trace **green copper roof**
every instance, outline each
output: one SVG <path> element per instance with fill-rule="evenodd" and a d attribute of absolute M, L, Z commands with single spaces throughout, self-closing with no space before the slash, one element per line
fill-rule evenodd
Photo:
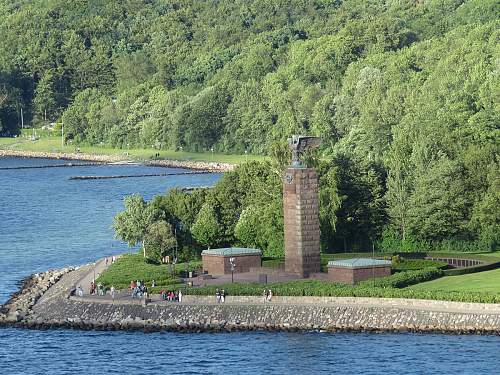
<path fill-rule="evenodd" d="M 257 254 L 261 255 L 262 251 L 258 249 L 246 248 L 240 248 L 233 247 L 229 248 L 225 248 L 211 249 L 204 250 L 202 251 L 202 255 L 215 255 L 224 256 L 245 255 L 252 255 Z"/>
<path fill-rule="evenodd" d="M 384 266 L 389 266 L 392 264 L 391 261 L 385 260 L 366 258 L 350 258 L 352 259 L 347 259 L 335 261 L 328 261 L 328 267 L 335 267 L 354 268 L 358 268 Z"/>

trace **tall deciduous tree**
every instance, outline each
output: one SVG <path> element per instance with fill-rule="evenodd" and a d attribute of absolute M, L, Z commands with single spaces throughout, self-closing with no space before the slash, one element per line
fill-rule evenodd
<path fill-rule="evenodd" d="M 216 213 L 213 207 L 209 204 L 205 203 L 197 216 L 196 220 L 191 228 L 192 233 L 197 242 L 209 248 L 218 244 L 222 230 L 217 218 Z"/>
<path fill-rule="evenodd" d="M 428 240 L 440 240 L 467 235 L 468 218 L 470 213 L 472 203 L 468 191 L 471 191 L 468 187 L 464 168 L 460 164 L 445 157 L 443 157 L 430 164 L 426 170 L 418 171 L 415 182 L 415 189 L 409 201 L 409 230 L 417 237 Z"/>
<path fill-rule="evenodd" d="M 156 221 L 149 225 L 145 234 L 143 242 L 144 250 L 147 257 L 156 261 L 161 261 L 166 255 L 171 254 L 176 245 L 176 240 L 171 226 L 167 221 L 159 220 L 161 221 Z"/>
<path fill-rule="evenodd" d="M 116 237 L 128 243 L 129 246 L 135 246 L 143 240 L 148 228 L 148 224 L 145 218 L 146 203 L 141 195 L 135 194 L 136 195 L 129 196 L 124 199 L 125 210 L 119 213 L 114 217 L 113 226 Z"/>

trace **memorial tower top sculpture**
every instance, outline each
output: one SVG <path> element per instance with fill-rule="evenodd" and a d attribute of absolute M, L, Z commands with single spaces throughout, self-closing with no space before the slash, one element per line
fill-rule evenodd
<path fill-rule="evenodd" d="M 301 168 L 305 167 L 301 162 L 301 157 L 307 149 L 315 148 L 320 146 L 321 142 L 321 138 L 312 136 L 308 136 L 292 135 L 292 138 L 289 138 L 288 141 L 289 146 L 292 151 L 292 162 L 291 166 Z"/>

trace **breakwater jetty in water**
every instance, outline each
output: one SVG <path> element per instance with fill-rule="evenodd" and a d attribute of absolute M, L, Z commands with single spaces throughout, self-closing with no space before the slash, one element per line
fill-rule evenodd
<path fill-rule="evenodd" d="M 38 158 L 52 159 L 71 160 L 85 161 L 99 163 L 128 164 L 135 163 L 124 155 L 107 155 L 97 154 L 75 153 L 43 152 L 10 150 L 0 150 L 0 157 L 15 157 Z M 214 172 L 218 173 L 229 172 L 235 168 L 235 164 L 214 162 L 186 160 L 162 159 L 160 160 L 150 160 L 140 161 L 140 164 L 150 166 L 174 168 L 181 168 L 202 171 Z"/>
<path fill-rule="evenodd" d="M 186 175 L 196 175 L 210 173 L 209 171 L 193 171 L 191 172 L 185 172 L 163 173 L 146 174 L 126 175 L 122 175 L 100 176 L 91 175 L 87 176 L 75 176 L 68 178 L 71 180 L 99 180 L 106 179 L 129 178 L 153 177 L 175 176 Z"/>
<path fill-rule="evenodd" d="M 62 164 L 45 165 L 35 166 L 29 166 L 7 167 L 0 167 L 0 170 L 14 170 L 35 169 L 58 168 L 78 167 L 82 167 L 93 166 L 103 165 L 103 163 L 64 163 Z"/>
<path fill-rule="evenodd" d="M 34 275 L 24 280 L 21 290 L 0 308 L 0 326 L 13 326 L 31 328 L 63 328 L 107 330 L 182 331 L 191 332 L 214 331 L 268 330 L 299 331 L 318 330 L 330 332 L 341 331 L 385 332 L 437 332 L 463 334 L 500 334 L 500 304 L 483 304 L 440 301 L 339 297 L 274 297 L 272 302 L 264 302 L 262 297 L 228 296 L 225 303 L 217 304 L 213 296 L 184 296 L 182 302 L 154 302 L 146 304 L 141 300 L 114 300 L 92 296 L 84 297 L 71 296 L 71 292 L 78 283 L 92 272 L 94 265 L 86 265 L 81 267 L 50 271 Z"/>

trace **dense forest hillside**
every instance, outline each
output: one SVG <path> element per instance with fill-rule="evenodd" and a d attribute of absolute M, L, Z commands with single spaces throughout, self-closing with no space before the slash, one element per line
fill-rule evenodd
<path fill-rule="evenodd" d="M 0 134 L 17 134 L 21 107 L 27 121 L 39 127 L 47 122 L 64 121 L 66 138 L 92 144 L 106 143 L 119 147 L 127 144 L 161 148 L 237 152 L 269 153 L 274 144 L 294 133 L 318 135 L 324 139 L 323 155 L 330 157 L 335 168 L 336 190 L 339 194 L 336 235 L 345 237 L 381 237 L 390 242 L 411 237 L 428 241 L 457 239 L 492 244 L 498 236 L 500 218 L 499 141 L 500 6 L 497 0 L 133 0 L 107 1 L 85 0 L 0 0 Z"/>

